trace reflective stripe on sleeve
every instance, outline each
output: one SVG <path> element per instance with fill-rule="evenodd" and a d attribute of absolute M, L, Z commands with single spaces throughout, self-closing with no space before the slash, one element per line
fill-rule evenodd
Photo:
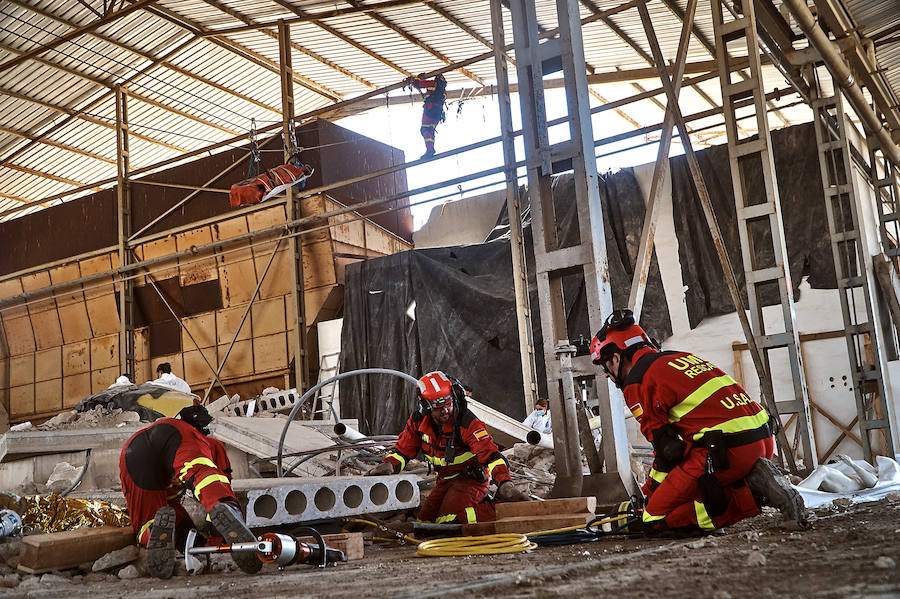
<path fill-rule="evenodd" d="M 214 468 L 218 468 L 216 464 L 210 459 L 205 457 L 201 457 L 189 461 L 184 464 L 179 473 L 179 480 L 184 481 L 188 471 L 194 466 L 201 465 L 205 465 Z"/>
<path fill-rule="evenodd" d="M 769 416 L 764 410 L 760 410 L 757 414 L 735 418 L 713 426 L 704 428 L 692 435 L 694 441 L 699 440 L 706 432 L 714 430 L 720 430 L 724 433 L 729 434 L 737 433 L 758 428 L 762 426 L 768 422 Z"/>
<path fill-rule="evenodd" d="M 668 472 L 660 472 L 653 468 L 650 469 L 649 476 L 650 478 L 660 484 L 664 481 L 668 474 Z"/>
<path fill-rule="evenodd" d="M 449 523 L 455 521 L 457 518 L 456 514 L 445 514 L 447 515 L 440 516 L 436 518 L 435 523 Z"/>
<path fill-rule="evenodd" d="M 669 409 L 668 413 L 670 422 L 677 422 L 687 414 L 720 389 L 737 383 L 728 375 L 724 375 L 719 377 L 709 380 L 694 391 L 686 398 L 681 402 Z"/>
<path fill-rule="evenodd" d="M 475 457 L 472 452 L 466 452 L 455 457 L 449 465 L 455 465 L 463 463 Z M 448 464 L 444 458 L 439 458 L 434 456 L 426 455 L 426 459 L 433 464 L 437 466 L 447 466 Z"/>
<path fill-rule="evenodd" d="M 389 454 L 387 457 L 393 458 L 400 462 L 400 469 L 401 471 L 405 468 L 406 464 L 406 460 L 403 456 L 396 452 Z"/>
<path fill-rule="evenodd" d="M 221 482 L 227 484 L 230 482 L 226 476 L 219 474 L 213 474 L 206 477 L 197 484 L 194 488 L 194 493 L 199 496 L 201 490 L 210 484 L 217 482 Z"/>
<path fill-rule="evenodd" d="M 467 522 L 468 524 L 472 524 L 477 522 L 475 511 L 473 507 L 466 507 L 465 511 Z"/>
<path fill-rule="evenodd" d="M 487 467 L 489 476 L 489 477 L 493 478 L 493 472 L 494 468 L 500 465 L 505 465 L 505 460 L 500 458 L 488 463 Z"/>
<path fill-rule="evenodd" d="M 699 527 L 704 530 L 713 530 L 716 528 L 709 515 L 708 514 L 704 504 L 696 501 L 694 503 L 697 521 Z"/>

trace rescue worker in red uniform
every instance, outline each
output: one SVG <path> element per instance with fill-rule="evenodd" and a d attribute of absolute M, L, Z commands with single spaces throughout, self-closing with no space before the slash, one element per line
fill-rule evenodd
<path fill-rule="evenodd" d="M 231 487 L 230 464 L 223 443 L 209 436 L 208 427 L 212 419 L 204 406 L 194 405 L 182 409 L 176 418 L 162 418 L 134 434 L 126 443 L 120 455 L 120 480 L 138 544 L 148 549 L 148 565 L 151 575 L 160 578 L 171 578 L 174 569 L 176 543 L 181 547 L 193 522 L 180 502 L 186 490 L 191 489 L 194 496 L 208 512 L 208 519 L 226 543 L 253 542 L 256 538 L 244 523 L 239 504 Z M 254 554 L 233 554 L 236 564 L 247 573 L 259 572 L 262 564 Z"/>
<path fill-rule="evenodd" d="M 420 132 L 423 138 L 426 147 L 426 151 L 422 158 L 429 158 L 435 155 L 435 127 L 444 120 L 444 105 L 446 97 L 446 80 L 443 75 L 439 73 L 434 79 L 425 79 L 421 74 L 415 77 L 411 77 L 406 80 L 407 85 L 416 87 L 422 95 L 424 101 Z"/>
<path fill-rule="evenodd" d="M 774 449 L 772 421 L 760 405 L 751 399 L 740 385 L 713 364 L 688 352 L 658 351 L 642 328 L 635 323 L 632 312 L 626 309 L 614 311 L 590 344 L 593 364 L 602 366 L 607 376 L 623 391 L 626 404 L 640 425 L 641 432 L 652 444 L 655 458 L 647 481 L 641 490 L 647 498 L 642 517 L 644 530 L 652 532 L 670 529 L 711 531 L 759 514 L 761 505 L 773 505 L 781 511 L 785 520 L 799 527 L 806 527 L 806 512 L 801 495 L 779 474 L 770 460 Z"/>
<path fill-rule="evenodd" d="M 391 454 L 380 464 L 369 471 L 367 475 L 382 475 L 399 473 L 420 451 L 436 469 L 438 476 L 436 484 L 422 506 L 419 515 L 419 521 L 441 523 L 470 523 L 496 520 L 494 505 L 487 496 L 491 479 L 498 484 L 497 498 L 506 501 L 527 501 L 528 497 L 512 484 L 507 464 L 484 424 L 467 408 L 465 391 L 462 384 L 440 371 L 426 373 L 418 382 L 417 393 L 421 408 L 410 416 Z"/>

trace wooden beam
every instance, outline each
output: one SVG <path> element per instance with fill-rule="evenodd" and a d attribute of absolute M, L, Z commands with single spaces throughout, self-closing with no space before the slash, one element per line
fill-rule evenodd
<path fill-rule="evenodd" d="M 93 561 L 108 553 L 136 543 L 132 527 L 121 528 L 106 526 L 96 528 L 84 527 L 78 529 L 52 533 L 26 536 L 23 540 L 24 546 L 17 569 L 30 574 L 35 574 L 71 568 L 83 563 Z"/>
<path fill-rule="evenodd" d="M 66 151 L 110 164 L 115 164 L 115 160 L 103 156 L 95 153 L 80 149 L 74 146 L 64 143 L 47 139 L 41 139 L 37 136 L 24 131 L 7 127 L 0 125 L 0 132 L 19 137 L 45 145 L 58 148 Z"/>
<path fill-rule="evenodd" d="M 14 170 L 35 176 L 52 180 L 61 183 L 78 187 L 89 184 L 79 181 L 62 177 L 43 171 L 26 167 L 12 163 L 8 163 L 2 166 L 8 169 Z M 93 188 L 99 190 L 98 186 Z"/>
<path fill-rule="evenodd" d="M 37 47 L 19 56 L 0 64 L 0 73 L 26 61 L 48 50 L 75 39 L 98 28 L 106 25 L 135 11 L 147 8 L 158 0 L 136 0 L 134 3 L 123 9 L 109 14 L 87 25 L 75 29 L 46 43 L 42 43 Z"/>

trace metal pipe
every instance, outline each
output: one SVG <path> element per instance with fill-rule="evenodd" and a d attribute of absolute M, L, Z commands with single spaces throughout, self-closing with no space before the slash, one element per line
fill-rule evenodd
<path fill-rule="evenodd" d="M 341 373 L 318 383 L 305 392 L 295 404 L 288 416 L 280 436 L 278 446 L 276 471 L 278 477 L 283 477 L 283 447 L 289 426 L 295 417 L 297 413 L 309 398 L 319 389 L 330 383 L 352 376 L 367 374 L 387 374 L 397 376 L 405 379 L 415 385 L 418 385 L 418 380 L 410 375 L 396 370 L 383 368 L 364 368 Z"/>
<path fill-rule="evenodd" d="M 845 93 L 854 110 L 870 133 L 878 137 L 882 150 L 896 163 L 900 163 L 900 149 L 893 141 L 890 134 L 867 102 L 862 90 L 856 82 L 849 66 L 841 54 L 819 25 L 816 18 L 809 9 L 804 0 L 783 0 L 814 48 L 819 52 L 834 80 Z"/>
<path fill-rule="evenodd" d="M 530 445 L 539 446 L 544 448 L 553 449 L 554 447 L 552 435 L 540 433 L 538 430 L 530 430 L 526 436 L 526 440 Z"/>

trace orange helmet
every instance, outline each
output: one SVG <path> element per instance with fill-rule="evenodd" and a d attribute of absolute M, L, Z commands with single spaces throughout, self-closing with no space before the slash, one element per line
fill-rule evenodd
<path fill-rule="evenodd" d="M 417 384 L 417 395 L 424 408 L 428 410 L 442 407 L 448 402 L 453 400 L 458 391 L 455 387 L 459 386 L 459 383 L 450 378 L 443 371 L 432 371 L 420 378 Z"/>
<path fill-rule="evenodd" d="M 635 322 L 633 312 L 629 309 L 614 310 L 601 328 L 593 338 L 590 345 L 592 363 L 602 366 L 604 359 L 608 359 L 615 351 L 625 351 L 630 348 L 637 348 L 647 346 L 653 347 L 653 343 L 645 331 Z"/>

